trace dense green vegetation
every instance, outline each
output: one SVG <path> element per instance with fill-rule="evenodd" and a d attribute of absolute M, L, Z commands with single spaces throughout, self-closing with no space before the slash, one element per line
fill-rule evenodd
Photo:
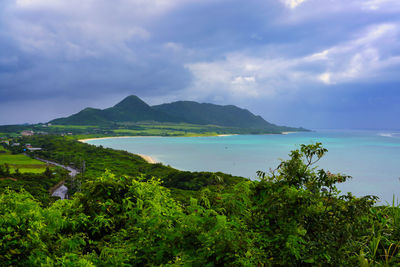
<path fill-rule="evenodd" d="M 26 190 L 39 201 L 43 205 L 48 205 L 54 201 L 49 192 L 54 185 L 63 180 L 67 179 L 68 175 L 64 169 L 52 166 L 48 166 L 44 163 L 31 158 L 22 154 L 11 155 L 9 151 L 5 150 L 7 154 L 0 154 L 0 192 L 3 192 L 7 188 L 17 191 Z"/>
<path fill-rule="evenodd" d="M 54 138 L 49 141 L 44 138 L 31 138 L 29 142 L 36 142 L 46 148 L 41 155 L 77 165 L 84 156 L 87 171 L 82 179 L 81 192 L 75 193 L 72 199 L 55 202 L 49 206 L 44 206 L 28 192 L 4 189 L 0 195 L 0 260 L 3 265 L 34 266 L 38 265 L 89 266 L 159 265 L 172 266 L 268 266 L 272 265 L 301 266 L 391 266 L 400 264 L 400 211 L 399 207 L 375 207 L 375 197 L 357 198 L 351 195 L 340 195 L 334 184 L 347 181 L 348 176 L 318 169 L 313 165 L 327 152 L 320 144 L 308 145 L 291 152 L 289 160 L 283 161 L 273 173 L 258 172 L 260 181 L 251 181 L 212 173 L 207 179 L 196 179 L 196 174 L 181 172 L 158 164 L 150 165 L 132 154 L 92 146 L 61 138 Z M 179 187 L 180 195 L 171 193 L 172 187 Z M 110 171 L 102 172 L 110 166 Z"/>
<path fill-rule="evenodd" d="M 67 173 L 62 169 L 56 169 L 48 172 L 40 173 L 13 173 L 7 174 L 6 168 L 0 165 L 0 191 L 1 193 L 8 189 L 13 190 L 17 192 L 26 191 L 30 193 L 42 206 L 47 206 L 51 203 L 58 199 L 53 197 L 50 194 L 50 189 L 59 182 L 67 178 Z"/>
<path fill-rule="evenodd" d="M 253 129 L 261 129 L 272 132 L 293 131 L 297 131 L 301 129 L 277 126 L 266 121 L 260 116 L 256 116 L 246 109 L 242 109 L 232 105 L 223 106 L 219 105 L 204 103 L 199 103 L 192 101 L 178 101 L 172 103 L 153 106 L 155 110 L 161 111 L 169 115 L 177 118 L 181 118 L 183 122 L 204 125 L 218 125 L 226 127 L 231 127 Z"/>

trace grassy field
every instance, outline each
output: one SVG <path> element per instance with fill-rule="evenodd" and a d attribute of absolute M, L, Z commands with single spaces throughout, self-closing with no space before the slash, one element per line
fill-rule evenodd
<path fill-rule="evenodd" d="M 0 153 L 0 165 L 4 164 L 8 164 L 10 166 L 10 170 L 13 174 L 17 168 L 22 173 L 40 173 L 44 172 L 47 166 L 46 164 L 40 161 L 31 158 L 22 154 L 13 155 L 7 152 L 8 153 Z M 2 148 L 0 145 L 0 149 Z"/>
<path fill-rule="evenodd" d="M 0 132 L 5 134 L 9 137 L 18 137 L 23 130 L 31 130 L 40 135 L 61 135 L 65 136 L 69 139 L 77 140 L 81 139 L 120 136 L 175 136 L 189 137 L 200 136 L 213 136 L 221 134 L 260 134 L 271 133 L 270 131 L 261 129 L 250 129 L 244 128 L 226 127 L 214 125 L 200 125 L 185 123 L 179 123 L 143 122 L 119 122 L 112 125 L 53 125 L 46 127 L 40 124 L 30 125 L 22 125 L 0 126 Z"/>
<path fill-rule="evenodd" d="M 94 126 L 78 125 L 50 125 L 52 126 L 48 126 L 48 128 L 66 129 L 68 130 L 69 129 L 87 129 L 96 128 L 100 126 Z"/>
<path fill-rule="evenodd" d="M 156 129 L 160 129 L 175 130 L 182 131 L 201 130 L 207 130 L 210 128 L 218 128 L 223 129 L 223 127 L 211 125 L 198 125 L 183 123 L 162 123 L 154 124 L 156 123 L 149 124 L 143 123 L 141 124 L 136 124 L 139 126 L 145 128 Z"/>

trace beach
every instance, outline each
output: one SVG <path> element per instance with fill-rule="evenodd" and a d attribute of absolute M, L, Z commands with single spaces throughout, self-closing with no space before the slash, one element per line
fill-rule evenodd
<path fill-rule="evenodd" d="M 150 135 L 148 136 L 118 136 L 100 137 L 94 138 L 80 139 L 77 141 L 81 142 L 85 142 L 95 140 L 120 138 L 134 138 L 153 137 L 208 137 L 206 136 L 201 135 L 197 136 L 154 136 Z M 234 136 L 239 134 L 219 134 L 217 135 L 209 135 L 212 136 L 223 137 L 230 136 Z M 281 133 L 284 134 L 286 133 Z M 287 133 L 289 133 L 288 131 Z"/>
<path fill-rule="evenodd" d="M 80 139 L 77 141 L 86 143 L 87 141 L 98 140 L 106 139 L 125 138 L 143 137 L 154 137 L 152 136 L 118 136 L 116 137 L 102 137 L 96 138 Z M 137 155 L 144 159 L 147 163 L 154 164 L 158 163 L 155 159 L 150 156 L 142 154 L 135 154 Z M 153 136 L 156 137 L 161 137 L 159 136 Z"/>
<path fill-rule="evenodd" d="M 77 141 L 81 142 L 85 142 L 95 140 L 107 139 L 124 138 L 128 138 L 145 137 L 162 137 L 160 136 L 112 136 L 108 137 L 100 137 L 94 138 L 80 139 Z"/>
<path fill-rule="evenodd" d="M 141 154 L 135 154 L 143 158 L 147 163 L 154 164 L 158 163 L 155 159 L 150 156 Z"/>

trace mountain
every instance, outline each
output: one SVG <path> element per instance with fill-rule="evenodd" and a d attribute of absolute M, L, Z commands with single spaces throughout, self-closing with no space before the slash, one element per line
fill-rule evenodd
<path fill-rule="evenodd" d="M 192 101 L 180 101 L 167 104 L 153 106 L 154 109 L 164 112 L 169 115 L 175 117 L 180 118 L 185 122 L 195 124 L 209 125 L 209 124 L 229 127 L 248 128 L 252 128 L 263 129 L 276 127 L 276 126 L 266 121 L 260 116 L 256 116 L 246 109 L 242 109 L 233 105 L 228 105 L 224 106 L 205 103 L 199 103 Z"/>
<path fill-rule="evenodd" d="M 154 109 L 136 96 L 132 95 L 127 97 L 113 107 L 102 110 L 101 109 L 87 108 L 77 113 L 66 118 L 61 118 L 50 121 L 51 124 L 70 125 L 101 125 L 112 124 L 118 122 L 130 122 L 147 121 L 170 122 L 178 122 L 180 120 L 160 111 Z"/>
<path fill-rule="evenodd" d="M 54 124 L 69 125 L 100 125 L 107 124 L 107 121 L 102 114 L 103 111 L 99 109 L 89 108 L 85 108 L 85 109 L 77 113 L 66 118 L 61 118 L 50 121 L 50 123 Z"/>
<path fill-rule="evenodd" d="M 151 107 L 137 96 L 132 95 L 127 97 L 123 100 L 114 106 L 110 108 L 103 110 L 104 116 L 108 121 L 119 122 L 129 122 L 148 121 L 171 122 L 178 122 L 179 120 L 163 112 L 156 110 Z"/>
<path fill-rule="evenodd" d="M 173 103 L 150 106 L 137 96 L 132 95 L 127 97 L 114 106 L 103 110 L 91 108 L 87 108 L 75 114 L 65 118 L 61 118 L 50 121 L 51 124 L 70 125 L 108 125 L 118 123 L 132 123 L 146 121 L 184 123 L 207 125 L 214 125 L 233 128 L 256 129 L 266 130 L 272 132 L 305 130 L 301 129 L 274 125 L 266 121 L 260 116 L 256 116 L 249 111 L 232 105 L 225 106 L 205 103 L 199 103 L 192 101 L 178 101 Z"/>

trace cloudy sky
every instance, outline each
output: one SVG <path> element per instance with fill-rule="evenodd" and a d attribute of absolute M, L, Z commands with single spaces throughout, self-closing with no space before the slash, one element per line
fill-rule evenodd
<path fill-rule="evenodd" d="M 88 106 L 99 108 L 110 107 L 129 94 L 136 94 L 151 105 L 178 100 L 191 100 L 221 104 L 233 104 L 246 108 L 273 123 L 312 128 L 339 128 L 400 129 L 400 0 L 158 0 L 0 0 L 0 124 L 30 123 L 43 122 L 74 113 Z"/>

